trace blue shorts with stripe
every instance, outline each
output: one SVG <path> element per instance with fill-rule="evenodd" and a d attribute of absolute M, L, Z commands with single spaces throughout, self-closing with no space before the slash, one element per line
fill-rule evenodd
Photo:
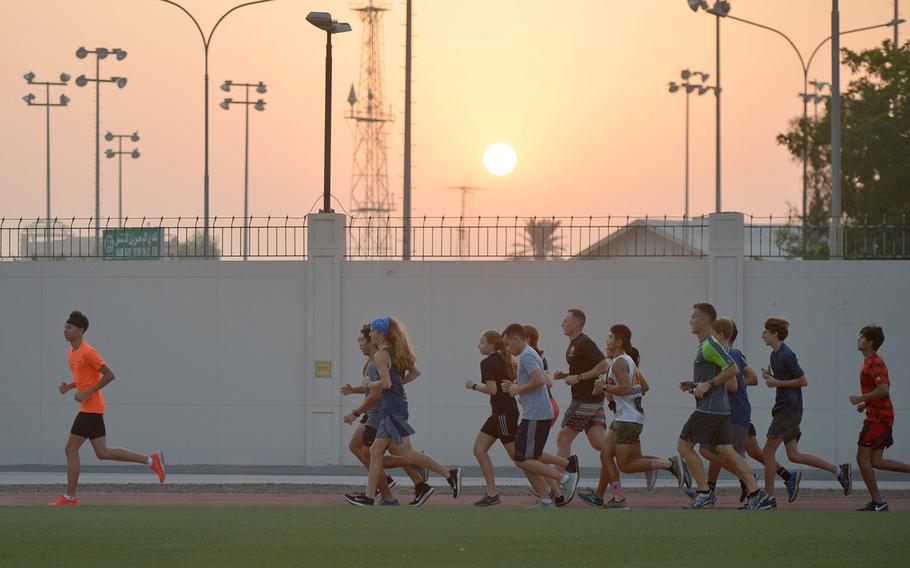
<path fill-rule="evenodd" d="M 541 420 L 534 420 L 522 419 L 519 424 L 515 438 L 515 447 L 514 462 L 520 462 L 526 460 L 536 460 L 540 458 L 543 452 L 550 430 L 551 419 Z"/>
<path fill-rule="evenodd" d="M 409 424 L 407 415 L 385 415 L 379 424 L 376 436 L 377 439 L 386 438 L 391 438 L 393 443 L 398 446 L 403 440 L 416 432 Z"/>

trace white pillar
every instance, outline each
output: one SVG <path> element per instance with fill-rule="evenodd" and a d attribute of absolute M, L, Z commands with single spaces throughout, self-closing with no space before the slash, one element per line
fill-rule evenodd
<path fill-rule="evenodd" d="M 744 219 L 742 213 L 716 213 L 709 216 L 709 281 L 708 286 L 709 300 L 717 310 L 718 314 L 730 317 L 736 321 L 739 328 L 743 331 L 744 299 Z"/>
<path fill-rule="evenodd" d="M 346 219 L 344 215 L 331 213 L 308 214 L 307 228 L 306 315 L 305 377 L 306 385 L 306 450 L 305 465 L 336 465 L 340 463 L 341 451 L 340 374 L 341 266 L 344 260 Z"/>

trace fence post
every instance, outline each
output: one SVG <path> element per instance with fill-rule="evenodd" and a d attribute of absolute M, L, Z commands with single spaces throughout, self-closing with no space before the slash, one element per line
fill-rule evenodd
<path fill-rule="evenodd" d="M 305 284 L 306 303 L 305 388 L 305 465 L 339 465 L 341 456 L 341 398 L 340 394 L 341 376 L 340 360 L 341 326 L 341 269 L 346 250 L 345 215 L 331 213 L 318 213 L 307 216 L 307 254 Z"/>
<path fill-rule="evenodd" d="M 744 256 L 745 238 L 743 213 L 713 213 L 709 217 L 709 256 L 708 293 L 709 301 L 715 305 L 718 314 L 730 317 L 738 323 L 744 342 L 747 331 L 743 326 L 744 304 Z"/>

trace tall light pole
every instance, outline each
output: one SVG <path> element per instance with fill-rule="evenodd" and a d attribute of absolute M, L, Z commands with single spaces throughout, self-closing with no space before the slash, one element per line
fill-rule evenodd
<path fill-rule="evenodd" d="M 209 180 L 209 109 L 210 105 L 209 98 L 209 49 L 213 35 L 220 24 L 229 14 L 243 7 L 270 2 L 274 0 L 257 0 L 237 5 L 226 12 L 217 20 L 207 37 L 199 23 L 188 10 L 173 0 L 160 0 L 181 10 L 191 19 L 198 29 L 203 43 L 205 67 L 204 78 L 204 199 L 204 219 L 203 246 L 204 256 L 208 257 L 210 252 L 209 225 L 209 205 L 210 201 Z"/>
<path fill-rule="evenodd" d="M 264 111 L 266 102 L 262 99 L 250 100 L 249 88 L 255 88 L 258 94 L 264 94 L 268 91 L 266 85 L 261 81 L 255 84 L 249 83 L 236 83 L 228 80 L 220 87 L 223 91 L 230 92 L 232 87 L 244 87 L 246 97 L 242 100 L 236 100 L 227 97 L 219 106 L 225 110 L 229 110 L 231 105 L 243 105 L 245 113 L 244 169 L 244 214 L 243 237 L 243 259 L 248 260 L 249 220 L 249 193 L 248 189 L 249 141 L 249 109 L 251 105 L 258 111 Z"/>
<path fill-rule="evenodd" d="M 411 79 L 412 67 L 412 0 L 406 0 L 406 32 L 405 55 L 405 95 L 404 110 L 405 114 L 404 135 L 404 163 L 403 186 L 403 247 L 402 256 L 403 260 L 410 260 L 411 256 L 411 153 L 411 91 L 412 83 Z"/>
<path fill-rule="evenodd" d="M 323 207 L 322 212 L 333 212 L 331 205 L 331 111 L 332 104 L 331 100 L 332 86 L 332 34 L 352 31 L 349 23 L 340 23 L 333 19 L 328 12 L 310 12 L 305 19 L 314 26 L 326 32 L 326 56 L 325 79 L 325 113 L 324 152 L 324 174 Z"/>
<path fill-rule="evenodd" d="M 721 120 L 721 78 L 720 23 L 721 18 L 727 15 L 730 9 L 729 1 L 716 0 L 710 8 L 706 0 L 687 0 L 689 7 L 695 12 L 700 8 L 716 17 L 716 56 L 715 85 L 714 90 L 716 98 L 715 169 L 715 212 L 719 213 L 721 209 Z"/>
<path fill-rule="evenodd" d="M 76 78 L 75 82 L 77 86 L 84 87 L 91 82 L 95 83 L 96 88 L 95 139 L 95 240 L 96 252 L 100 254 L 101 248 L 100 219 L 100 83 L 114 83 L 119 88 L 124 88 L 127 83 L 127 78 L 118 75 L 107 79 L 102 79 L 100 75 L 100 61 L 113 54 L 119 62 L 127 57 L 127 52 L 119 48 L 108 49 L 104 48 L 97 48 L 93 50 L 88 50 L 84 47 L 79 47 L 76 52 L 76 58 L 83 59 L 90 55 L 95 55 L 96 63 L 95 77 L 87 77 L 83 74 Z"/>
<path fill-rule="evenodd" d="M 669 93 L 684 92 L 686 101 L 685 110 L 685 187 L 684 210 L 684 221 L 688 221 L 689 217 L 689 150 L 690 138 L 689 134 L 690 108 L 689 96 L 694 90 L 700 96 L 711 90 L 716 88 L 705 84 L 710 75 L 699 71 L 691 71 L 688 69 L 683 69 L 680 74 L 683 82 L 679 84 L 674 81 L 669 83 Z M 701 77 L 701 84 L 688 82 L 693 77 Z"/>
<path fill-rule="evenodd" d="M 841 257 L 840 234 L 841 200 L 841 131 L 840 60 L 840 29 L 838 0 L 832 0 L 831 25 L 831 69 L 832 82 L 831 107 L 831 131 L 832 201 L 831 205 L 832 217 L 831 234 L 829 238 L 829 253 L 832 258 L 837 258 Z"/>
<path fill-rule="evenodd" d="M 60 95 L 59 102 L 53 103 L 50 98 L 50 86 L 67 86 L 70 76 L 65 73 L 60 73 L 60 82 L 39 82 L 34 80 L 35 76 L 34 72 L 28 72 L 23 77 L 29 85 L 45 86 L 45 100 L 42 104 L 35 102 L 36 96 L 30 92 L 22 98 L 30 106 L 45 107 L 46 111 L 46 221 L 45 254 L 47 254 L 47 247 L 52 245 L 51 189 L 50 142 L 50 108 L 67 106 L 70 99 L 64 94 Z"/>
<path fill-rule="evenodd" d="M 127 155 L 133 159 L 137 159 L 141 156 L 137 148 L 130 151 L 123 151 L 122 143 L 124 138 L 128 138 L 132 142 L 138 142 L 140 138 L 137 131 L 131 134 L 114 134 L 108 131 L 105 136 L 105 140 L 110 142 L 116 139 L 118 142 L 118 148 L 116 151 L 112 149 L 107 149 L 105 153 L 107 158 L 111 159 L 118 157 L 118 211 L 119 227 L 123 229 L 123 220 L 124 218 L 122 204 L 123 204 L 122 189 L 122 156 Z"/>

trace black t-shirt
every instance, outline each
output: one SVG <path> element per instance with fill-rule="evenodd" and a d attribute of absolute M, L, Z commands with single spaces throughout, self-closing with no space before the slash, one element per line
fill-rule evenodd
<path fill-rule="evenodd" d="M 594 341 L 584 334 L 580 334 L 571 341 L 566 352 L 566 360 L 569 366 L 569 375 L 578 375 L 589 371 L 606 358 Z M 593 403 L 602 402 L 605 398 L 603 394 L 593 395 L 595 377 L 583 380 L 572 386 L 572 399 L 582 402 Z"/>
<path fill-rule="evenodd" d="M 501 384 L 503 380 L 508 380 L 508 376 L 505 364 L 501 356 L 497 353 L 492 353 L 481 361 L 481 380 L 485 383 L 488 381 L 495 381 L 497 392 L 489 398 L 493 414 L 501 415 L 518 413 L 518 408 L 515 398 L 508 394 L 502 391 Z"/>

